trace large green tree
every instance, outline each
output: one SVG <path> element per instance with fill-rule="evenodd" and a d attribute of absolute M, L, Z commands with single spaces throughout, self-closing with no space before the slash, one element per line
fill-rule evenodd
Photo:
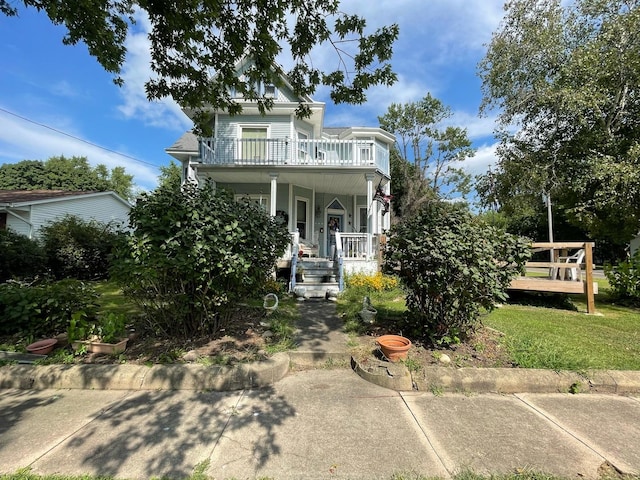
<path fill-rule="evenodd" d="M 378 117 L 379 125 L 396 136 L 396 155 L 392 155 L 392 192 L 396 199 L 396 214 L 405 215 L 418 210 L 425 201 L 435 198 L 445 198 L 468 193 L 471 178 L 459 164 L 466 159 L 473 156 L 475 152 L 464 128 L 442 125 L 453 116 L 450 108 L 428 93 L 421 101 L 402 104 L 392 103 L 384 115 Z"/>
<path fill-rule="evenodd" d="M 620 244 L 627 242 L 640 228 L 640 49 L 640 0 L 577 0 L 567 5 L 559 0 L 511 0 L 505 4 L 506 15 L 500 27 L 494 34 L 486 55 L 479 65 L 484 97 L 481 111 L 486 113 L 493 108 L 499 108 L 499 133 L 501 137 L 498 169 L 484 185 L 485 200 L 513 209 L 527 197 L 539 203 L 542 192 L 550 194 L 553 202 L 564 210 L 570 222 L 587 230 L 592 237 Z"/>
<path fill-rule="evenodd" d="M 124 198 L 131 199 L 133 187 L 133 176 L 126 173 L 124 167 L 115 167 L 109 171 L 105 165 L 100 164 L 95 167 L 90 166 L 86 157 L 73 157 L 55 156 L 45 161 L 33 160 L 26 160 L 19 162 L 0 165 L 0 189 L 15 190 L 32 190 L 36 189 L 78 191 L 114 191 Z"/>
<path fill-rule="evenodd" d="M 155 75 L 146 82 L 147 97 L 151 100 L 170 96 L 183 107 L 199 112 L 196 123 L 206 130 L 207 118 L 202 107 L 211 106 L 238 113 L 240 107 L 230 96 L 230 90 L 241 92 L 245 98 L 256 100 L 263 110 L 272 106 L 272 100 L 260 94 L 259 85 L 279 82 L 278 72 L 273 71 L 274 61 L 285 46 L 290 52 L 295 64 L 288 74 L 295 92 L 301 95 L 313 93 L 319 85 L 329 86 L 334 102 L 362 103 L 366 100 L 365 91 L 372 85 L 393 83 L 396 77 L 388 62 L 392 55 L 392 44 L 398 36 L 398 25 L 385 26 L 372 33 L 366 33 L 366 20 L 360 16 L 342 13 L 339 0 L 221 0 L 215 1 L 193 0 L 154 1 L 146 0 L 98 0 L 87 2 L 76 0 L 23 0 L 24 5 L 46 12 L 53 23 L 63 25 L 68 29 L 62 43 L 68 44 L 85 43 L 89 51 L 107 71 L 115 74 L 117 83 L 123 83 L 120 74 L 126 55 L 125 41 L 137 9 L 144 11 L 150 20 L 151 67 Z M 309 59 L 315 46 L 331 43 L 338 58 L 336 70 L 322 71 Z M 245 54 L 256 61 L 242 79 L 236 78 L 235 63 Z M 17 15 L 19 9 L 15 2 L 0 0 L 0 11 L 7 15 Z M 300 105 L 299 114 L 304 115 L 309 112 L 305 105 Z"/>

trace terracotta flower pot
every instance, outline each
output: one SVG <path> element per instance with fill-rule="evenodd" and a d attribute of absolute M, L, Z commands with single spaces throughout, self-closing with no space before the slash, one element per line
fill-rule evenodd
<path fill-rule="evenodd" d="M 392 362 L 396 362 L 402 359 L 406 359 L 409 350 L 411 346 L 411 341 L 407 338 L 397 335 L 383 335 L 376 339 L 376 342 L 385 357 Z"/>
<path fill-rule="evenodd" d="M 32 343 L 26 347 L 27 351 L 32 354 L 46 355 L 50 353 L 53 349 L 57 342 L 57 339 L 45 339 L 40 341 Z"/>

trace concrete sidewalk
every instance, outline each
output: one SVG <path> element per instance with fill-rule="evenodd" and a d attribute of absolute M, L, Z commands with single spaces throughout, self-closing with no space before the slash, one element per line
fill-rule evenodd
<path fill-rule="evenodd" d="M 267 362 L 230 368 L 195 365 L 158 365 L 8 366 L 0 368 L 0 472 L 7 473 L 27 466 L 37 473 L 109 475 L 128 479 L 184 478 L 200 467 L 214 479 L 316 479 L 321 478 L 388 479 L 400 472 L 447 478 L 467 468 L 480 473 L 509 473 L 526 468 L 569 477 L 597 478 L 600 473 L 640 473 L 640 372 L 594 372 L 588 377 L 544 370 L 431 368 L 398 387 L 388 380 L 406 375 L 402 367 L 385 365 L 368 382 L 348 367 L 347 338 L 330 302 L 304 302 L 300 307 L 296 354 L 278 354 Z M 563 394 L 576 382 L 593 394 Z M 611 395 L 636 391 L 635 396 Z"/>
<path fill-rule="evenodd" d="M 511 473 L 520 469 L 530 469 L 570 477 L 597 478 L 602 471 L 640 474 L 640 397 L 595 394 L 437 395 L 426 392 L 400 393 L 371 384 L 347 369 L 299 371 L 266 388 L 231 392 L 92 390 L 4 390 L 0 396 L 0 471 L 6 473 L 28 466 L 37 474 L 96 474 L 143 480 L 152 477 L 183 478 L 207 463 L 206 474 L 215 479 L 237 478 L 312 479 L 326 478 L 389 479 L 400 471 L 446 478 L 466 468 L 479 473 Z"/>

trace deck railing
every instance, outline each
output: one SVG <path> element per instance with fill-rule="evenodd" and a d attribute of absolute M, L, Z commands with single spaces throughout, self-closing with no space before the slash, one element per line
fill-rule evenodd
<path fill-rule="evenodd" d="M 551 251 L 554 261 L 545 262 L 539 261 L 527 262 L 526 268 L 530 269 L 535 268 L 542 269 L 544 276 L 533 277 L 525 275 L 512 280 L 510 288 L 516 290 L 525 290 L 564 293 L 578 293 L 585 294 L 587 298 L 587 313 L 595 313 L 595 305 L 594 296 L 597 292 L 597 285 L 593 278 L 593 242 L 536 242 L 531 245 L 534 252 Z M 577 249 L 584 249 L 584 260 L 579 263 L 570 263 L 568 252 Z M 567 275 L 570 271 L 575 269 L 576 274 Z"/>
<path fill-rule="evenodd" d="M 384 173 L 389 173 L 389 151 L 374 141 L 370 140 L 303 140 L 281 139 L 242 139 L 220 138 L 218 139 L 202 139 L 200 143 L 200 156 L 203 163 L 213 165 L 298 165 L 321 166 L 375 166 Z"/>

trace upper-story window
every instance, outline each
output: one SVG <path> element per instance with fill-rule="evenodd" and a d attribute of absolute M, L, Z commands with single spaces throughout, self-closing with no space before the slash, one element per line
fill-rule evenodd
<path fill-rule="evenodd" d="M 264 86 L 264 96 L 270 98 L 275 98 L 276 96 L 276 89 L 275 85 L 271 84 L 267 84 L 265 85 Z"/>
<path fill-rule="evenodd" d="M 266 160 L 268 152 L 267 147 L 267 140 L 269 137 L 269 131 L 268 126 L 252 125 L 242 125 L 240 128 L 240 139 L 239 158 L 243 160 L 250 160 L 254 161 L 259 160 Z"/>
<path fill-rule="evenodd" d="M 277 98 L 277 89 L 275 85 L 271 84 L 260 84 L 256 89 L 259 95 L 263 95 L 264 97 L 271 98 Z M 232 98 L 243 98 L 243 94 L 235 89 L 234 87 L 229 87 L 229 93 Z"/>
<path fill-rule="evenodd" d="M 370 137 L 357 137 L 358 147 L 358 155 L 360 161 L 369 162 L 373 161 L 372 138 Z"/>

